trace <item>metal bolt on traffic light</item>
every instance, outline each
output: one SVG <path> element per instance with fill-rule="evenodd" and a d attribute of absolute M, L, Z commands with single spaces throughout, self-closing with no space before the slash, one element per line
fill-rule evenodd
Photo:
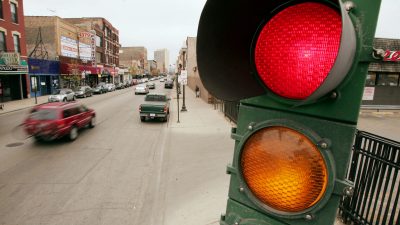
<path fill-rule="evenodd" d="M 235 141 L 235 151 L 232 165 L 228 166 L 227 173 L 231 176 L 228 202 L 226 212 L 221 219 L 220 224 L 255 224 L 259 225 L 282 224 L 316 224 L 325 225 L 334 223 L 340 199 L 352 189 L 352 184 L 345 178 L 355 132 L 368 65 L 372 58 L 374 50 L 372 46 L 380 4 L 379 0 L 356 0 L 352 1 L 332 0 L 312 0 L 246 1 L 242 0 L 227 2 L 208 0 L 202 12 L 197 35 L 197 56 L 200 77 L 204 85 L 212 95 L 224 100 L 241 100 L 237 128 L 232 130 L 232 137 Z"/>

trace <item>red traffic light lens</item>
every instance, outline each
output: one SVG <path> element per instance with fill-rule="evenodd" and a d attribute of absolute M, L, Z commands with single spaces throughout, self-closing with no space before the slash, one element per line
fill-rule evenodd
<path fill-rule="evenodd" d="M 261 79 L 268 88 L 276 94 L 284 98 L 302 100 L 310 96 L 314 91 L 318 89 L 328 75 L 332 68 L 338 55 L 342 31 L 342 22 L 340 12 L 324 4 L 312 2 L 307 2 L 288 7 L 278 13 L 268 21 L 261 31 L 257 39 L 254 53 L 256 69 Z"/>

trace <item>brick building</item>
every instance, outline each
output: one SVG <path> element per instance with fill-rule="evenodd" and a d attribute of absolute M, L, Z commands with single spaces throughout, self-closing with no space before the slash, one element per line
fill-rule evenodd
<path fill-rule="evenodd" d="M 4 102 L 12 100 L 27 98 L 30 96 L 29 85 L 27 59 L 27 55 L 24 24 L 23 0 L 2 0 L 0 3 L 0 102 Z"/>
<path fill-rule="evenodd" d="M 77 26 L 82 27 L 88 30 L 96 30 L 96 61 L 97 67 L 101 68 L 102 71 L 101 76 L 101 80 L 107 82 L 122 82 L 124 77 L 118 77 L 118 70 L 120 62 L 119 55 L 119 51 L 121 46 L 119 42 L 119 30 L 114 27 L 111 23 L 104 18 L 98 17 L 85 17 L 81 18 L 65 18 L 65 20 Z"/>
<path fill-rule="evenodd" d="M 43 90 L 51 90 L 51 86 L 60 87 L 73 87 L 81 85 L 93 85 L 98 82 L 98 74 L 102 71 L 93 64 L 94 60 L 92 53 L 93 49 L 93 35 L 88 31 L 80 27 L 76 26 L 57 16 L 25 16 L 26 36 L 28 53 L 32 53 L 37 45 L 38 34 L 40 29 L 42 43 L 46 49 L 48 56 L 44 59 L 57 60 L 60 64 L 60 72 L 59 76 L 54 74 L 50 75 L 43 74 L 39 75 L 33 71 L 30 74 L 31 80 L 38 79 Z M 50 94 L 47 92 L 41 94 Z M 41 69 L 39 64 L 38 69 Z"/>
<path fill-rule="evenodd" d="M 147 57 L 147 49 L 144 47 L 140 46 L 138 47 L 121 47 L 120 52 L 120 65 L 127 67 L 130 71 L 132 75 L 141 75 L 149 73 L 150 70 L 148 68 L 149 63 Z"/>

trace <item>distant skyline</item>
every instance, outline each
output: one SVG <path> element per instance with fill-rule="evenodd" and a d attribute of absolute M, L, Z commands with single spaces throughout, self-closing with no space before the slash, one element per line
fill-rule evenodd
<path fill-rule="evenodd" d="M 154 55 L 154 51 L 165 48 L 169 50 L 170 54 L 170 64 L 174 64 L 179 53 L 179 51 L 188 36 L 193 37 L 197 36 L 197 28 L 201 12 L 206 0 L 171 0 L 167 1 L 163 0 L 148 0 L 144 1 L 132 0 L 112 0 L 111 5 L 109 0 L 70 0 L 66 1 L 56 0 L 29 0 L 24 2 L 24 11 L 25 15 L 34 16 L 58 16 L 63 18 L 74 17 L 102 17 L 108 20 L 115 27 L 119 30 L 120 43 L 124 47 L 141 46 L 147 47 L 149 60 Z M 382 0 L 381 10 L 376 33 L 376 37 L 400 39 L 400 26 L 397 24 L 400 19 L 400 4 L 399 0 Z"/>

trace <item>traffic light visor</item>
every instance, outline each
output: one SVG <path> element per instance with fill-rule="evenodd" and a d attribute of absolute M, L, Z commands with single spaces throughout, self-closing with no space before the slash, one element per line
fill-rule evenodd
<path fill-rule="evenodd" d="M 263 83 L 273 92 L 279 96 L 286 98 L 302 100 L 308 98 L 324 81 L 330 72 L 335 62 L 338 55 L 340 45 L 342 30 L 342 21 L 340 13 L 338 10 L 324 4 L 315 2 L 308 2 L 298 4 L 285 8 L 272 17 L 264 26 L 259 34 L 256 43 L 254 55 L 255 65 L 259 76 Z"/>
<path fill-rule="evenodd" d="M 248 188 L 254 197 L 266 208 L 275 212 L 290 213 L 300 213 L 316 205 L 323 197 L 327 189 L 328 177 L 328 170 L 324 159 L 317 146 L 306 136 L 290 128 L 278 126 L 274 126 L 261 129 L 249 137 L 243 147 L 240 160 L 242 176 Z"/>

